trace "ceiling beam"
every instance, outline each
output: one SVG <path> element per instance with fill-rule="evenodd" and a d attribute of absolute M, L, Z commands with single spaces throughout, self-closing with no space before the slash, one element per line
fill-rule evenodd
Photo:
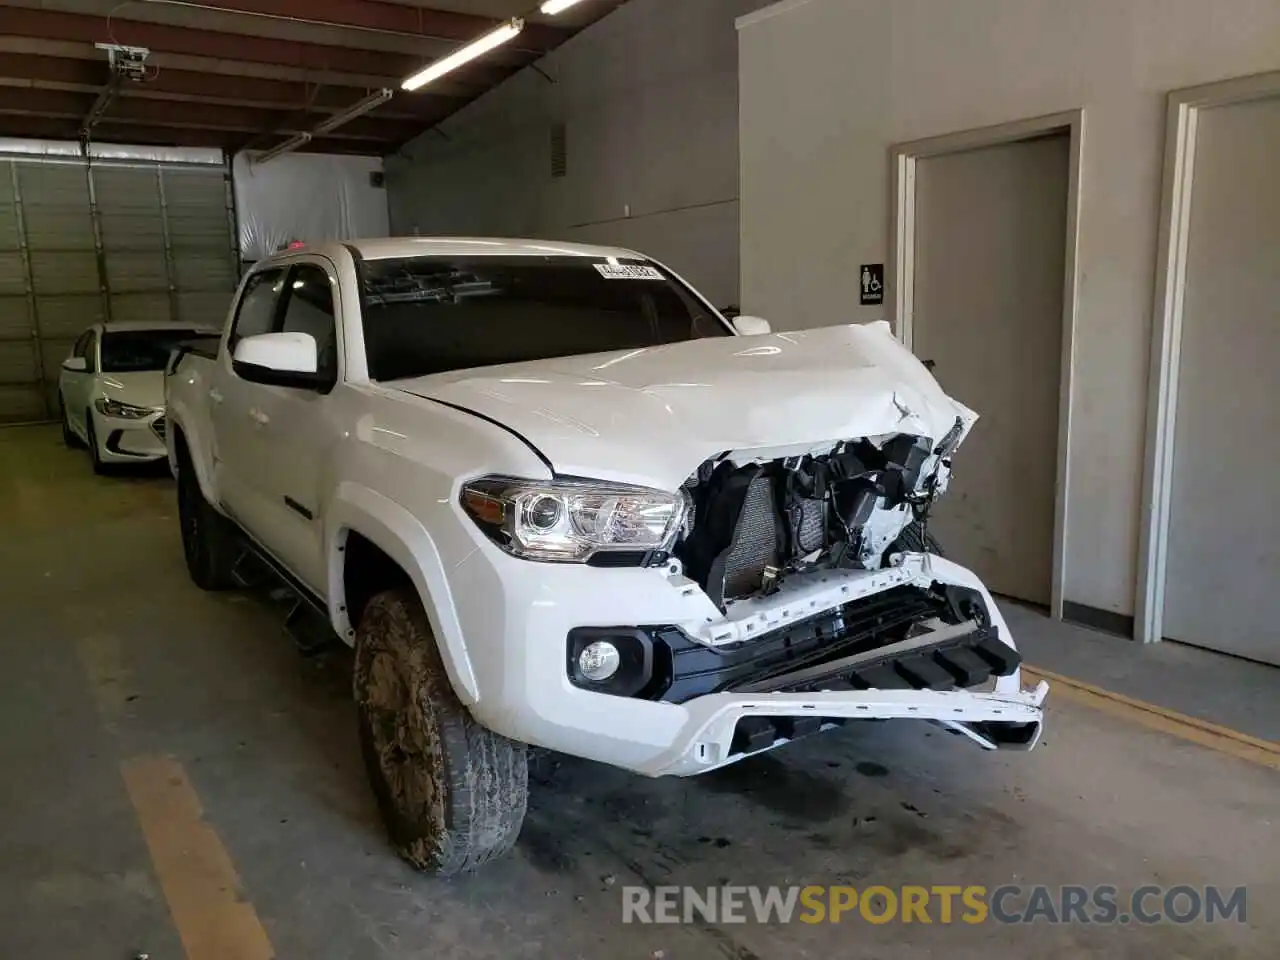
<path fill-rule="evenodd" d="M 231 131 L 196 130 L 138 125 L 120 125 L 101 128 L 95 142 L 151 146 L 208 147 L 234 150 L 243 142 L 244 134 Z M 0 136 L 71 141 L 78 140 L 79 120 L 44 117 L 26 117 L 0 114 Z M 384 142 L 326 137 L 312 140 L 303 152 L 350 154 L 381 157 L 391 151 Z"/>
<path fill-rule="evenodd" d="M 497 26 L 502 21 L 472 14 L 430 9 L 382 0 L 145 0 L 152 2 L 324 25 L 338 26 L 462 43 L 469 41 Z M 528 23 L 518 38 L 508 45 L 508 50 L 518 50 L 541 55 L 557 46 L 571 35 L 573 31 L 546 24 Z"/>
<path fill-rule="evenodd" d="M 90 94 L 45 90 L 22 90 L 0 86 L 0 114 L 80 120 L 97 110 L 94 125 L 99 131 L 120 124 L 273 135 L 309 131 L 328 114 L 309 114 L 304 111 L 288 112 L 219 104 L 202 104 L 194 111 L 190 105 L 178 102 L 117 97 L 104 108 Z M 327 139 L 377 140 L 391 146 L 405 142 L 423 131 L 424 123 L 363 116 L 352 120 L 328 135 Z"/>
<path fill-rule="evenodd" d="M 177 101 L 196 101 L 284 110 L 310 108 L 318 112 L 334 112 L 347 108 L 366 92 L 366 87 L 324 86 L 293 81 L 197 72 L 165 67 L 153 79 L 143 83 L 128 83 L 120 92 L 124 96 Z M 19 53 L 0 54 L 0 85 L 52 90 L 97 91 L 110 80 L 107 62 Z M 456 107 L 460 98 L 426 93 L 397 97 L 375 111 L 379 117 L 436 121 Z"/>
<path fill-rule="evenodd" d="M 34 8 L 3 7 L 0 17 L 0 34 L 34 39 L 71 41 L 86 44 L 85 55 L 95 59 L 103 55 L 90 45 L 113 40 L 121 44 L 146 47 L 156 53 L 169 53 L 321 71 L 334 71 L 378 78 L 392 85 L 433 59 L 383 51 L 227 33 L 112 17 L 109 30 L 105 17 Z M 509 69 L 476 62 L 457 70 L 451 77 L 473 85 L 477 94 L 510 73 Z"/>

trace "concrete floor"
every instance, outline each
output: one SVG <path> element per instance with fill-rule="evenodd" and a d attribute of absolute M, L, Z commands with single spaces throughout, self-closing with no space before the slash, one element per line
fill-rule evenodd
<path fill-rule="evenodd" d="M 1043 746 L 1031 754 L 986 754 L 928 727 L 894 723 L 848 728 L 700 779 L 649 781 L 572 759 L 540 761 L 530 815 L 515 856 L 478 875 L 446 883 L 414 874 L 388 852 L 361 769 L 348 693 L 349 655 L 302 659 L 282 632 L 280 610 L 259 596 L 203 594 L 188 583 L 182 561 L 170 482 L 161 475 L 95 478 L 83 453 L 62 450 L 55 430 L 0 429 L 0 595 L 5 613 L 0 715 L 0 957 L 128 958 L 143 950 L 155 960 L 257 958 L 255 951 L 218 950 L 208 914 L 222 897 L 259 924 L 279 958 L 757 958 L 823 957 L 1072 958 L 1082 956 L 1221 960 L 1280 956 L 1280 773 L 1072 703 L 1053 700 Z M 623 926 L 620 887 L 629 884 L 983 884 L 1248 885 L 1247 923 L 1175 925 L 870 925 L 855 917 L 842 924 Z M 149 803 L 135 772 L 148 762 L 173 772 L 168 783 L 189 782 L 205 819 L 193 825 Z M 207 858 L 210 844 L 225 852 L 226 864 Z"/>

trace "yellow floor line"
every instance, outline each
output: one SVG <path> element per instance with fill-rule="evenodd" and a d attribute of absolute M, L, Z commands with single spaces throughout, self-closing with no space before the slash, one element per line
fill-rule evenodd
<path fill-rule="evenodd" d="M 1023 665 L 1023 674 L 1031 684 L 1043 679 L 1051 683 L 1050 699 L 1059 698 L 1076 702 L 1121 718 L 1137 722 L 1147 727 L 1233 756 L 1249 762 L 1280 770 L 1280 744 L 1248 735 L 1236 730 L 1192 717 L 1030 665 Z"/>
<path fill-rule="evenodd" d="M 120 767 L 162 888 L 188 960 L 272 960 L 274 950 L 253 906 L 242 897 L 239 880 L 227 851 L 210 825 L 204 821 L 200 802 L 181 765 L 170 757 L 143 756 L 126 760 Z"/>

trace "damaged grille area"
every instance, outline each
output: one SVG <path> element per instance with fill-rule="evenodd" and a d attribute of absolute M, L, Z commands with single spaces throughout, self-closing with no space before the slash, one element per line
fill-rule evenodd
<path fill-rule="evenodd" d="M 656 668 L 665 678 L 659 697 L 666 702 L 680 703 L 711 693 L 875 689 L 948 689 L 971 687 L 1012 672 L 1021 661 L 1016 651 L 1004 644 L 989 621 L 980 594 L 953 586 L 931 590 L 902 586 L 850 602 L 836 610 L 732 647 L 709 647 L 692 640 L 673 627 L 654 630 Z M 937 627 L 937 642 L 919 634 L 927 623 Z"/>
<path fill-rule="evenodd" d="M 683 487 L 691 503 L 690 520 L 683 539 L 673 549 L 690 576 L 723 611 L 735 600 L 772 592 L 790 573 L 802 570 L 843 568 L 878 569 L 882 564 L 885 551 L 910 520 L 930 504 L 943 459 L 933 456 L 930 439 L 902 434 L 876 442 L 866 439 L 835 444 L 829 453 L 738 465 L 725 459 L 707 461 Z"/>

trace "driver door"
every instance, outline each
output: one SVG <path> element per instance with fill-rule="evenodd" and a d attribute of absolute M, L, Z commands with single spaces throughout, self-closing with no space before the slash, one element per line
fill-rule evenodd
<path fill-rule="evenodd" d="M 336 424 L 331 392 L 339 378 L 338 303 L 336 274 L 330 261 L 316 258 L 294 263 L 287 274 L 275 331 L 307 334 L 316 341 L 317 371 L 324 379 L 314 386 L 273 386 L 249 384 L 254 390 L 254 428 L 256 435 L 261 501 L 270 514 L 271 540 L 268 546 L 299 580 L 322 598 L 327 593 L 327 569 L 323 538 L 323 492 L 327 478 L 325 466 L 342 430 Z"/>
<path fill-rule="evenodd" d="M 272 530 L 273 512 L 263 500 L 264 481 L 260 430 L 256 418 L 259 396 L 272 388 L 244 381 L 234 373 L 231 360 L 237 343 L 244 337 L 275 331 L 288 268 L 272 268 L 255 273 L 245 283 L 224 350 L 220 352 L 208 393 L 210 417 L 214 432 L 213 452 L 216 487 L 222 508 L 257 541 L 274 553 Z"/>

